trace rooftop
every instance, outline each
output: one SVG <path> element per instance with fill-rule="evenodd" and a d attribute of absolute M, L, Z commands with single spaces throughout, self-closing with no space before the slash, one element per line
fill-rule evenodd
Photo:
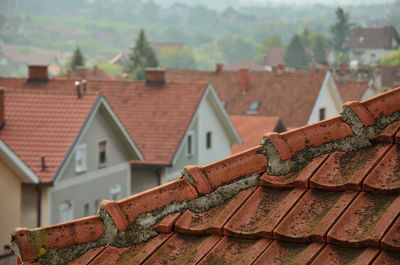
<path fill-rule="evenodd" d="M 400 258 L 400 179 L 399 170 L 400 142 L 400 88 L 362 102 L 347 102 L 339 116 L 284 133 L 267 133 L 263 138 L 261 144 L 240 153 L 201 167 L 187 166 L 182 172 L 182 178 L 145 192 L 117 201 L 103 201 L 98 215 L 52 226 L 34 229 L 18 228 L 13 233 L 13 250 L 25 261 L 43 264 L 61 264 L 71 261 L 75 264 L 198 264 L 366 264 L 396 264 Z"/>
<path fill-rule="evenodd" d="M 392 49 L 396 49 L 400 40 L 399 36 L 395 28 L 391 26 L 387 26 L 380 28 L 367 28 L 357 27 L 353 32 L 346 44 L 346 48 L 371 48 Z M 397 42 L 396 46 L 392 41 L 394 38 Z"/>
<path fill-rule="evenodd" d="M 343 100 L 343 102 L 352 101 L 358 101 L 362 99 L 362 97 L 368 88 L 370 79 L 347 79 L 347 80 L 340 81 L 342 80 L 336 80 L 336 83 L 341 96 Z"/>

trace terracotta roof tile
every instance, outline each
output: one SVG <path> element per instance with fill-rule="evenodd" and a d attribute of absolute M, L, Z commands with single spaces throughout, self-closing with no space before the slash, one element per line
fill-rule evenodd
<path fill-rule="evenodd" d="M 379 28 L 363 28 L 359 27 L 355 29 L 349 39 L 346 43 L 346 48 L 370 48 L 393 49 L 398 48 L 392 44 L 392 40 L 396 39 L 398 43 L 400 39 L 398 34 L 394 27 L 390 26 Z"/>
<path fill-rule="evenodd" d="M 191 166 L 184 168 L 182 178 L 166 185 L 116 202 L 104 202 L 97 216 L 89 218 L 93 223 L 80 220 L 35 230 L 17 229 L 13 235 L 15 253 L 21 253 L 23 261 L 34 262 L 61 263 L 65 261 L 86 261 L 90 264 L 130 264 L 134 263 L 155 264 L 195 264 L 199 263 L 216 264 L 291 264 L 397 264 L 399 259 L 400 211 L 400 192 L 398 188 L 398 170 L 399 144 L 395 142 L 400 116 L 400 94 L 394 91 L 357 104 L 347 104 L 339 117 L 285 133 L 267 135 L 259 146 L 202 167 Z M 85 229 L 79 237 L 72 236 L 71 229 Z M 81 250 L 68 257 L 64 254 L 76 249 Z M 65 239 L 62 243 L 55 240 L 61 236 Z M 374 117 L 372 125 L 369 117 Z"/>
<path fill-rule="evenodd" d="M 17 92 L 5 92 L 5 114 L 6 124 L 0 132 L 0 139 L 11 149 L 16 153 L 19 157 L 39 178 L 41 182 L 51 182 L 55 174 L 73 143 L 95 103 L 99 95 L 89 95 L 79 100 L 76 95 L 53 93 L 39 93 L 31 91 L 21 91 Z M 45 155 L 45 162 L 47 169 L 43 172 L 41 161 L 41 155 Z"/>
<path fill-rule="evenodd" d="M 226 102 L 226 111 L 231 115 L 242 115 L 247 114 L 250 104 L 255 101 L 259 101 L 260 105 L 258 110 L 257 115 L 268 116 L 279 116 L 286 126 L 295 127 L 306 125 L 312 112 L 313 107 L 324 81 L 327 71 L 307 71 L 285 72 L 281 73 L 261 71 L 248 71 L 247 79 L 248 81 L 245 92 L 242 89 L 240 71 L 219 71 L 221 72 L 206 71 L 178 70 L 170 69 L 166 71 L 166 79 L 170 81 L 206 81 L 212 84 L 221 100 Z"/>

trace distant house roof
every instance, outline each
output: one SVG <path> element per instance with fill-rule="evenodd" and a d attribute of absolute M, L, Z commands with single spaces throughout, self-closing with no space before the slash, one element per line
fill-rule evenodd
<path fill-rule="evenodd" d="M 343 81 L 339 80 L 335 80 L 339 91 L 341 96 L 343 100 L 343 102 L 353 101 L 357 101 L 362 99 L 362 97 L 368 88 L 370 79 L 362 79 L 360 80 L 348 79 Z"/>
<path fill-rule="evenodd" d="M 258 101 L 260 102 L 258 110 L 255 114 L 265 116 L 279 116 L 282 120 L 285 126 L 296 127 L 307 124 L 316 100 L 320 90 L 328 73 L 327 71 L 306 71 L 284 72 L 249 71 L 245 72 L 239 71 L 201 71 L 170 69 L 166 72 L 167 80 L 176 82 L 189 81 L 206 81 L 211 83 L 214 87 L 218 95 L 226 104 L 225 108 L 230 115 L 239 115 L 248 114 L 248 109 L 252 102 Z"/>
<path fill-rule="evenodd" d="M 270 49 L 264 60 L 264 64 L 270 66 L 275 66 L 279 64 L 284 63 L 284 54 L 285 54 L 287 49 L 284 47 L 274 47 Z"/>
<path fill-rule="evenodd" d="M 144 156 L 144 160 L 139 163 L 157 164 L 160 165 L 170 165 L 206 90 L 208 85 L 207 82 L 167 82 L 162 86 L 148 86 L 142 81 L 123 81 L 89 80 L 87 83 L 87 91 L 98 91 L 103 94 L 137 145 Z M 11 78 L 0 78 L 0 86 L 7 88 L 13 89 L 17 88 L 47 90 L 55 91 L 64 89 L 68 87 L 75 92 L 74 79 L 59 80 L 55 79 L 51 79 L 46 82 L 38 83 L 29 82 L 25 79 Z"/>
<path fill-rule="evenodd" d="M 380 28 L 365 28 L 359 27 L 355 29 L 349 39 L 346 43 L 346 47 L 351 49 L 352 48 L 368 48 L 391 49 L 396 49 L 400 42 L 400 38 L 395 28 L 391 26 L 388 26 Z M 397 42 L 393 43 L 393 41 L 394 40 Z"/>
<path fill-rule="evenodd" d="M 98 215 L 52 226 L 34 229 L 18 228 L 13 233 L 13 250 L 25 261 L 52 264 L 66 263 L 72 261 L 77 264 L 271 264 L 397 264 L 400 259 L 400 178 L 398 167 L 400 152 L 400 88 L 368 100 L 346 104 L 342 115 L 284 133 L 269 133 L 264 136 L 262 143 L 246 151 L 201 167 L 193 166 L 184 167 L 182 178 L 145 192 L 117 201 L 103 201 Z"/>
<path fill-rule="evenodd" d="M 266 132 L 282 132 L 286 130 L 285 127 L 279 117 L 256 116 L 252 115 L 230 115 L 232 122 L 239 134 L 242 140 L 243 144 L 236 144 L 231 147 L 231 154 L 235 154 L 248 149 L 259 144 L 262 137 Z"/>
<path fill-rule="evenodd" d="M 15 62 L 19 63 L 23 63 L 29 65 L 59 65 L 60 63 L 57 56 L 56 55 L 48 54 L 43 54 L 35 53 L 37 54 L 29 53 L 25 53 L 14 50 L 10 50 L 6 49 L 3 52 L 4 55 Z"/>
<path fill-rule="evenodd" d="M 257 63 L 248 59 L 241 59 L 226 67 L 226 70 L 232 70 L 236 71 L 241 69 L 242 68 L 246 68 L 252 71 L 265 71 L 265 68 Z"/>
<path fill-rule="evenodd" d="M 396 65 L 398 66 L 388 66 L 382 67 L 381 71 L 382 75 L 382 88 L 387 89 L 392 89 L 400 86 L 400 65 Z"/>

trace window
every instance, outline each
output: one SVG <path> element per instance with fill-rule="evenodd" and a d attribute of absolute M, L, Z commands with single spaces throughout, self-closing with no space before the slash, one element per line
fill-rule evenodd
<path fill-rule="evenodd" d="M 211 148 L 212 140 L 212 134 L 211 132 L 207 132 L 206 135 L 206 148 L 209 149 Z"/>
<path fill-rule="evenodd" d="M 323 108 L 320 108 L 319 111 L 319 119 L 320 121 L 325 119 L 326 115 L 326 111 L 325 110 L 327 109 Z"/>
<path fill-rule="evenodd" d="M 81 145 L 77 147 L 75 153 L 75 171 L 78 173 L 86 171 L 86 145 Z"/>
<path fill-rule="evenodd" d="M 115 201 L 115 200 L 119 200 L 121 197 L 121 186 L 119 185 L 114 185 L 110 190 L 109 192 L 110 196 L 111 199 Z"/>
<path fill-rule="evenodd" d="M 194 133 L 192 132 L 188 132 L 187 137 L 187 149 L 186 153 L 187 157 L 192 157 L 194 154 Z"/>
<path fill-rule="evenodd" d="M 84 206 L 84 215 L 85 217 L 90 215 L 90 207 L 88 203 L 87 202 Z"/>
<path fill-rule="evenodd" d="M 65 222 L 69 221 L 73 219 L 73 206 L 72 201 L 69 201 L 69 200 L 62 203 L 59 206 L 59 222 Z"/>
<path fill-rule="evenodd" d="M 107 144 L 106 140 L 104 140 L 99 142 L 98 146 L 99 154 L 98 152 L 99 158 L 99 165 L 102 166 L 100 165 L 105 165 L 106 163 L 106 142 Z"/>
<path fill-rule="evenodd" d="M 252 101 L 248 109 L 247 113 L 250 114 L 257 114 L 260 103 L 259 101 L 254 101 L 253 103 Z"/>

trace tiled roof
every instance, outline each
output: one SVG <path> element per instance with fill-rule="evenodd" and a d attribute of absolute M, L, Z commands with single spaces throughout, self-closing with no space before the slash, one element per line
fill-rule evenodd
<path fill-rule="evenodd" d="M 270 49 L 264 60 L 265 65 L 274 66 L 278 65 L 279 64 L 284 63 L 284 55 L 286 52 L 286 47 L 274 47 Z"/>
<path fill-rule="evenodd" d="M 396 39 L 398 43 L 400 40 L 399 36 L 396 30 L 391 26 L 387 26 L 382 28 L 363 28 L 359 27 L 355 29 L 346 44 L 346 48 L 371 48 L 392 49 L 396 49 L 398 46 L 393 46 L 392 39 Z"/>
<path fill-rule="evenodd" d="M 365 79 L 359 80 L 350 79 L 346 80 L 342 80 L 344 81 L 336 80 L 337 87 L 343 100 L 343 102 L 352 101 L 357 101 L 361 100 L 362 97 L 366 90 L 367 90 L 370 79 Z"/>
<path fill-rule="evenodd" d="M 143 81 L 111 81 L 89 80 L 87 83 L 87 91 L 98 91 L 103 94 L 144 156 L 142 163 L 166 165 L 170 164 L 182 140 L 207 88 L 207 82 L 168 82 L 162 86 L 146 86 Z M 75 91 L 74 80 L 57 80 L 51 79 L 47 82 L 28 82 L 24 79 L 10 78 L 0 78 L 0 86 L 8 88 L 18 88 L 48 90 L 65 90 L 65 87 L 70 87 L 71 91 Z"/>
<path fill-rule="evenodd" d="M 87 68 L 78 68 L 74 71 L 68 71 L 66 75 L 65 76 L 61 76 L 55 77 L 58 79 L 74 79 L 81 80 L 79 79 L 94 80 L 115 80 L 118 78 L 114 76 L 106 74 L 105 72 L 96 66 L 94 66 L 92 70 L 91 70 Z"/>
<path fill-rule="evenodd" d="M 51 93 L 41 93 L 30 91 L 20 91 L 18 92 L 7 92 L 5 95 L 5 116 L 6 124 L 0 131 L 0 138 L 39 178 L 42 183 L 51 182 L 55 174 L 73 143 L 95 103 L 99 95 L 87 95 L 79 100 L 76 95 L 71 95 Z M 41 156 L 45 156 L 46 171 L 42 171 Z"/>
<path fill-rule="evenodd" d="M 241 69 L 242 68 L 246 68 L 252 71 L 265 71 L 265 68 L 257 63 L 248 59 L 241 59 L 226 67 L 226 70 L 232 70 L 236 71 Z"/>
<path fill-rule="evenodd" d="M 243 144 L 238 144 L 232 145 L 231 150 L 231 154 L 235 154 L 250 148 L 259 144 L 262 136 L 267 132 L 277 132 L 280 126 L 284 130 L 284 126 L 280 121 L 279 117 L 255 116 L 251 115 L 230 115 L 230 118 L 234 126 L 238 132 L 242 140 Z"/>
<path fill-rule="evenodd" d="M 400 65 L 396 65 L 398 66 L 388 66 L 382 67 L 382 87 L 385 89 L 391 89 L 400 86 Z"/>
<path fill-rule="evenodd" d="M 218 72 L 208 71 L 176 70 L 170 68 L 166 73 L 167 80 L 174 81 L 206 81 L 212 84 L 221 100 L 226 102 L 226 111 L 231 115 L 242 115 L 247 113 L 249 107 L 252 102 L 259 101 L 260 105 L 256 115 L 269 116 L 279 116 L 286 126 L 295 127 L 306 125 L 308 121 L 327 72 L 328 71 L 308 71 L 282 72 L 248 71 L 247 85 L 244 92 L 241 77 L 241 71 L 222 71 Z"/>
<path fill-rule="evenodd" d="M 268 133 L 264 137 L 261 144 L 241 153 L 201 167 L 193 166 L 184 167 L 182 178 L 145 192 L 117 201 L 104 201 L 97 215 L 57 225 L 35 229 L 17 228 L 13 234 L 13 249 L 23 260 L 48 264 L 62 264 L 70 260 L 74 264 L 312 264 L 397 264 L 400 259 L 400 183 L 399 166 L 400 146 L 400 88 L 366 101 L 346 104 L 340 116 L 284 133 Z"/>

